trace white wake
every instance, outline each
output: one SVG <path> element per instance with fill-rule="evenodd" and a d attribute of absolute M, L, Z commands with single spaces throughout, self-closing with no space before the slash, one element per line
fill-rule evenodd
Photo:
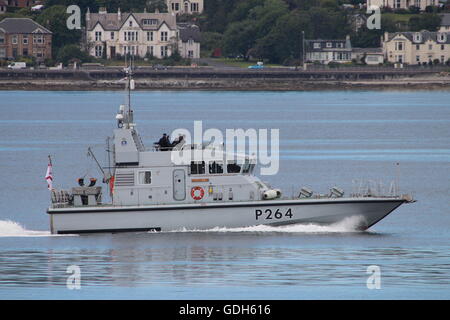
<path fill-rule="evenodd" d="M 363 218 L 358 216 L 354 216 L 345 219 L 337 223 L 329 225 L 307 224 L 296 224 L 280 226 L 273 226 L 263 225 L 244 227 L 231 228 L 223 227 L 217 227 L 205 230 L 183 228 L 174 232 L 267 232 L 290 233 L 338 233 L 361 232 L 360 228 Z"/>
<path fill-rule="evenodd" d="M 8 220 L 0 220 L 0 237 L 36 237 L 51 236 L 51 233 L 48 231 L 34 231 L 25 229 L 23 226 L 16 222 Z"/>

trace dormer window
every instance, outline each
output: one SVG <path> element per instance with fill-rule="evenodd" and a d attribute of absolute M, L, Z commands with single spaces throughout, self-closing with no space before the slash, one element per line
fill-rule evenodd
<path fill-rule="evenodd" d="M 315 42 L 313 45 L 314 49 L 320 49 L 321 47 L 319 42 Z"/>
<path fill-rule="evenodd" d="M 447 35 L 444 33 L 438 33 L 437 37 L 438 41 L 439 42 L 441 43 L 446 42 L 447 39 Z"/>
<path fill-rule="evenodd" d="M 129 21 L 129 26 L 132 27 L 133 25 L 133 21 Z"/>
<path fill-rule="evenodd" d="M 142 22 L 143 25 L 157 25 L 158 23 L 158 19 L 143 19 Z"/>
<path fill-rule="evenodd" d="M 332 43 L 331 42 L 327 42 L 326 45 L 327 48 L 331 48 L 332 47 Z"/>
<path fill-rule="evenodd" d="M 415 33 L 414 36 L 414 42 L 420 42 L 422 41 L 422 37 L 421 33 Z"/>

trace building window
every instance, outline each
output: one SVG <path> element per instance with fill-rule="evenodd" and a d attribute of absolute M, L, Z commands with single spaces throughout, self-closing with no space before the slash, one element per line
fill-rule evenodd
<path fill-rule="evenodd" d="M 403 63 L 403 55 L 398 55 L 397 58 L 397 62 L 399 63 Z"/>
<path fill-rule="evenodd" d="M 161 41 L 163 42 L 167 42 L 168 40 L 168 32 L 162 31 L 161 34 Z"/>
<path fill-rule="evenodd" d="M 442 55 L 440 60 L 443 65 L 445 62 L 445 56 Z"/>
<path fill-rule="evenodd" d="M 137 32 L 131 31 L 129 31 L 124 33 L 124 40 L 127 41 L 138 41 L 138 32 L 136 31 Z"/>
<path fill-rule="evenodd" d="M 158 23 L 158 19 L 143 19 L 142 22 L 143 25 L 157 25 Z"/>
<path fill-rule="evenodd" d="M 102 32 L 98 31 L 96 31 L 95 34 L 95 41 L 102 41 Z"/>
<path fill-rule="evenodd" d="M 23 36 L 23 44 L 26 45 L 28 44 L 28 36 Z"/>
<path fill-rule="evenodd" d="M 422 37 L 421 33 L 415 33 L 414 36 L 414 41 L 416 42 L 420 42 L 422 41 Z"/>
<path fill-rule="evenodd" d="M 188 58 L 193 58 L 194 56 L 194 51 L 193 50 L 189 50 L 188 53 Z"/>
<path fill-rule="evenodd" d="M 153 37 L 153 32 L 147 32 L 147 41 L 153 41 L 154 40 Z"/>
<path fill-rule="evenodd" d="M 12 38 L 12 44 L 17 44 L 18 42 L 18 36 L 17 35 L 13 35 Z"/>
<path fill-rule="evenodd" d="M 416 62 L 420 64 L 420 57 L 418 54 L 416 57 Z"/>
<path fill-rule="evenodd" d="M 199 11 L 199 7 L 198 3 L 191 3 L 191 11 L 193 12 L 197 12 Z"/>
<path fill-rule="evenodd" d="M 188 42 L 189 45 L 193 45 L 194 43 L 193 39 L 189 39 Z"/>
<path fill-rule="evenodd" d="M 134 46 L 127 46 L 123 47 L 125 48 L 125 54 L 134 55 L 138 54 L 137 53 L 136 47 Z"/>
<path fill-rule="evenodd" d="M 168 55 L 168 46 L 161 46 L 161 57 L 167 57 Z"/>
<path fill-rule="evenodd" d="M 429 44 L 429 50 L 432 50 L 433 46 L 432 44 Z"/>
<path fill-rule="evenodd" d="M 147 46 L 147 54 L 152 55 L 150 56 L 154 56 L 154 47 L 152 46 Z"/>
<path fill-rule="evenodd" d="M 133 21 L 129 21 L 129 26 L 132 27 L 133 25 Z"/>
<path fill-rule="evenodd" d="M 178 3 L 172 3 L 172 11 L 179 11 L 180 7 L 180 4 Z"/>
<path fill-rule="evenodd" d="M 144 172 L 139 172 L 139 184 L 151 184 L 151 171 L 142 171 Z"/>
<path fill-rule="evenodd" d="M 441 45 L 441 50 L 444 50 L 445 49 L 445 45 Z"/>
<path fill-rule="evenodd" d="M 4 34 L 0 34 L 0 44 L 4 44 L 5 41 Z"/>
<path fill-rule="evenodd" d="M 0 58 L 6 58 L 6 48 L 0 48 Z"/>
<path fill-rule="evenodd" d="M 416 46 L 416 50 L 420 50 L 420 45 L 417 44 Z"/>
<path fill-rule="evenodd" d="M 396 50 L 398 51 L 402 51 L 403 49 L 403 42 L 396 42 L 395 45 Z"/>
<path fill-rule="evenodd" d="M 315 44 L 314 42 L 313 48 L 316 49 L 320 49 L 321 48 L 320 43 L 316 42 Z"/>
<path fill-rule="evenodd" d="M 111 32 L 110 37 L 111 35 L 111 40 L 114 40 L 115 36 L 115 33 L 113 32 Z"/>
<path fill-rule="evenodd" d="M 332 47 L 332 43 L 331 42 L 327 42 L 326 45 L 327 48 L 331 48 Z"/>
<path fill-rule="evenodd" d="M 28 48 L 23 48 L 22 55 L 23 56 L 28 56 Z"/>
<path fill-rule="evenodd" d="M 33 43 L 36 44 L 43 44 L 44 42 L 44 37 L 41 35 L 34 35 L 33 38 Z"/>
<path fill-rule="evenodd" d="M 102 57 L 103 53 L 103 46 L 102 46 L 98 45 L 100 46 L 95 46 L 95 56 L 98 57 Z"/>

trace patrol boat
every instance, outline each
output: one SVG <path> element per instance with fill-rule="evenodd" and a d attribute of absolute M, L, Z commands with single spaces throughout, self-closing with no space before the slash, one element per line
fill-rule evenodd
<path fill-rule="evenodd" d="M 327 225 L 337 223 L 347 218 L 358 217 L 357 229 L 368 229 L 404 203 L 414 201 L 410 195 L 401 195 L 392 190 L 386 195 L 379 194 L 369 188 L 362 192 L 355 192 L 347 198 L 342 190 L 334 186 L 327 195 L 317 195 L 307 188 L 302 188 L 297 196 L 284 197 L 279 189 L 274 189 L 254 175 L 255 161 L 251 156 L 237 155 L 232 162 L 223 150 L 210 144 L 193 144 L 179 143 L 169 152 L 155 144 L 149 151 L 145 148 L 134 122 L 130 99 L 127 105 L 121 105 L 116 116 L 117 126 L 114 130 L 111 144 L 108 149 L 111 173 L 107 173 L 99 166 L 104 174 L 103 181 L 109 185 L 111 203 L 102 203 L 102 187 L 95 186 L 95 178 L 86 186 L 83 179 L 79 179 L 79 186 L 66 190 L 52 189 L 51 194 L 52 203 L 47 212 L 50 216 L 51 233 L 56 234 L 68 234 L 200 230 L 206 230 L 221 227 L 231 228 L 261 225 L 280 226 L 294 224 L 316 224 Z M 173 162 L 173 152 L 196 152 L 204 153 L 203 161 Z M 131 68 L 126 68 L 129 97 L 133 84 Z"/>

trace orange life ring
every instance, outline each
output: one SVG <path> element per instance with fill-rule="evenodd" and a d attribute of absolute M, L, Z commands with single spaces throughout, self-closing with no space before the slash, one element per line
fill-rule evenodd
<path fill-rule="evenodd" d="M 198 186 L 191 188 L 191 197 L 195 200 L 201 200 L 203 197 L 205 193 L 204 189 L 202 187 Z"/>

